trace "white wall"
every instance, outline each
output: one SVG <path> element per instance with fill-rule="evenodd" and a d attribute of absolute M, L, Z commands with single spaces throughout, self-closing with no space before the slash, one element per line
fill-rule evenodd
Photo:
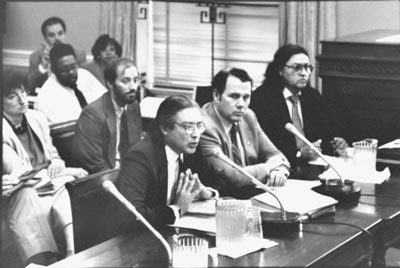
<path fill-rule="evenodd" d="M 60 16 L 66 21 L 68 38 L 69 42 L 75 47 L 86 50 L 90 55 L 90 50 L 99 33 L 100 2 L 59 2 L 54 1 L 50 2 L 7 2 L 7 9 L 6 33 L 3 38 L 3 49 L 32 50 L 40 49 L 40 43 L 44 43 L 40 30 L 40 26 L 45 19 L 51 16 Z M 394 0 L 386 1 L 377 0 L 373 1 L 338 1 L 337 11 L 338 11 L 337 19 L 338 23 L 337 28 L 337 35 L 341 36 L 376 29 L 400 29 L 400 0 Z M 146 48 L 146 40 L 138 36 L 138 48 Z M 139 21 L 137 27 L 146 27 L 146 21 Z M 146 52 L 144 51 L 138 57 L 145 58 Z"/>
<path fill-rule="evenodd" d="M 6 19 L 6 33 L 3 37 L 3 49 L 34 50 L 40 48 L 40 44 L 44 42 L 43 37 L 40 30 L 42 22 L 49 17 L 54 16 L 58 16 L 65 20 L 67 27 L 67 34 L 68 42 L 77 48 L 85 50 L 90 54 L 90 50 L 99 33 L 99 24 L 100 2 L 79 2 L 7 2 Z"/>
<path fill-rule="evenodd" d="M 355 33 L 363 32 L 376 29 L 393 29 L 400 30 L 400 0 L 382 1 L 338 1 L 337 12 L 337 36 L 339 37 Z"/>

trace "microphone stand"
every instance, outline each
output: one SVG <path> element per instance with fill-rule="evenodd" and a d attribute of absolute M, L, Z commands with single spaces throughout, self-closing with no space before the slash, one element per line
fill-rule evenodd
<path fill-rule="evenodd" d="M 327 183 L 328 179 L 324 181 L 324 185 L 313 188 L 315 191 L 332 197 L 340 202 L 352 203 L 356 201 L 360 198 L 361 192 L 361 188 L 353 186 L 353 182 L 349 183 L 346 183 L 342 176 L 338 171 L 313 144 L 303 135 L 298 131 L 294 125 L 290 123 L 286 123 L 285 128 L 292 134 L 300 139 L 309 147 L 338 175 L 340 183 L 338 186 L 329 186 Z"/>
<path fill-rule="evenodd" d="M 162 243 L 166 250 L 168 255 L 169 263 L 168 267 L 172 267 L 172 252 L 170 247 L 168 243 L 158 231 L 144 218 L 128 200 L 117 190 L 114 184 L 110 181 L 105 180 L 102 185 L 105 190 L 109 192 L 113 195 L 130 211 L 134 214 L 136 218 L 144 224 L 158 240 Z"/>
<path fill-rule="evenodd" d="M 216 149 L 211 154 L 211 156 L 215 157 L 222 160 L 223 161 L 227 164 L 247 177 L 251 179 L 252 183 L 253 183 L 261 188 L 266 192 L 273 196 L 277 201 L 279 205 L 280 209 L 281 217 L 282 221 L 285 222 L 287 218 L 286 216 L 286 212 L 281 202 L 277 196 L 271 191 L 269 190 L 267 186 L 262 183 L 249 173 L 225 156 L 221 151 Z"/>

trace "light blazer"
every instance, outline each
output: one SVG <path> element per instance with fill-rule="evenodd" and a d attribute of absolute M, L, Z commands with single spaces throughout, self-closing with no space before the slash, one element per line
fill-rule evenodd
<path fill-rule="evenodd" d="M 75 131 L 74 144 L 74 157 L 80 164 L 80 165 L 90 173 L 94 173 L 114 168 L 116 163 L 116 130 L 116 116 L 110 93 L 108 92 L 95 101 L 87 105 L 83 110 L 77 122 Z M 137 101 L 128 105 L 127 112 L 128 131 L 129 143 L 131 145 L 135 144 L 141 137 L 142 133 L 142 127 L 140 107 Z"/>
<path fill-rule="evenodd" d="M 295 137 L 285 129 L 285 123 L 292 122 L 286 102 L 282 93 L 283 88 L 274 88 L 263 85 L 256 89 L 252 95 L 250 107 L 253 109 L 260 123 L 261 127 L 275 145 L 284 153 L 291 163 L 294 168 L 297 164 L 296 156 L 297 150 Z M 323 140 L 322 148 L 325 153 L 329 153 L 329 142 L 337 128 L 335 123 L 331 120 L 329 120 L 324 108 L 321 97 L 318 91 L 311 87 L 307 87 L 302 90 L 300 98 L 303 122 L 303 127 L 305 135 L 311 142 L 321 139 Z"/>
<path fill-rule="evenodd" d="M 30 56 L 29 63 L 29 70 L 27 78 L 28 87 L 27 90 L 29 92 L 33 92 L 37 87 L 41 87 L 47 79 L 48 78 L 48 74 L 46 73 L 42 74 L 39 70 L 40 58 L 41 53 L 41 49 L 34 51 Z M 81 66 L 86 62 L 86 52 L 82 50 L 75 50 L 76 57 L 78 65 Z"/>
<path fill-rule="evenodd" d="M 9 174 L 15 172 L 21 172 L 32 169 L 32 166 L 28 155 L 19 139 L 8 122 L 3 115 L 3 132 L 2 130 L 3 138 L 3 174 Z M 25 114 L 27 121 L 33 132 L 35 133 L 39 140 L 44 152 L 45 160 L 50 161 L 55 158 L 60 158 L 57 150 L 53 145 L 47 120 L 47 119 L 43 113 L 29 109 Z"/>
<path fill-rule="evenodd" d="M 203 160 L 203 168 L 208 171 L 202 176 L 206 181 L 205 183 L 216 189 L 221 193 L 225 195 L 230 193 L 230 189 L 236 189 L 252 185 L 251 180 L 220 160 L 209 155 L 216 148 L 221 149 L 224 154 L 233 160 L 231 149 L 230 138 L 225 132 L 222 123 L 219 118 L 214 109 L 214 103 L 210 102 L 203 106 L 204 121 L 206 126 L 206 130 L 202 135 L 200 141 L 200 149 Z M 238 122 L 238 126 L 239 132 L 244 149 L 245 161 L 246 161 L 244 169 L 262 182 L 266 182 L 267 177 L 271 169 L 287 161 L 283 155 L 273 144 L 261 129 L 254 113 L 249 108 L 243 119 Z"/>

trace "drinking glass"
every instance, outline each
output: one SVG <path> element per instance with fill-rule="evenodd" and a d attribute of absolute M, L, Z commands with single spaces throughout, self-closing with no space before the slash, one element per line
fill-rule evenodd
<path fill-rule="evenodd" d="M 182 234 L 174 237 L 173 248 L 173 267 L 208 267 L 208 240 L 189 234 Z"/>
<path fill-rule="evenodd" d="M 353 144 L 354 149 L 353 156 L 353 162 L 355 167 L 361 172 L 369 173 L 371 172 L 375 172 L 376 170 L 376 161 L 377 147 L 378 141 L 375 139 L 366 139 L 361 141 L 355 142 Z"/>

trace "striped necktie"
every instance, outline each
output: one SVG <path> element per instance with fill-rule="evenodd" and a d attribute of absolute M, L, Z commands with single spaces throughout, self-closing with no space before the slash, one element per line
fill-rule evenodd
<path fill-rule="evenodd" d="M 243 166 L 241 155 L 237 138 L 238 131 L 238 127 L 236 124 L 232 124 L 231 130 L 230 131 L 230 135 L 232 146 L 232 151 L 233 161 L 240 166 Z"/>
<path fill-rule="evenodd" d="M 298 95 L 293 95 L 289 97 L 289 99 L 292 103 L 292 120 L 293 124 L 300 133 L 304 136 L 304 132 L 300 116 L 298 108 L 298 104 L 300 100 Z M 305 144 L 300 139 L 296 137 L 296 144 L 298 149 L 301 149 Z"/>

